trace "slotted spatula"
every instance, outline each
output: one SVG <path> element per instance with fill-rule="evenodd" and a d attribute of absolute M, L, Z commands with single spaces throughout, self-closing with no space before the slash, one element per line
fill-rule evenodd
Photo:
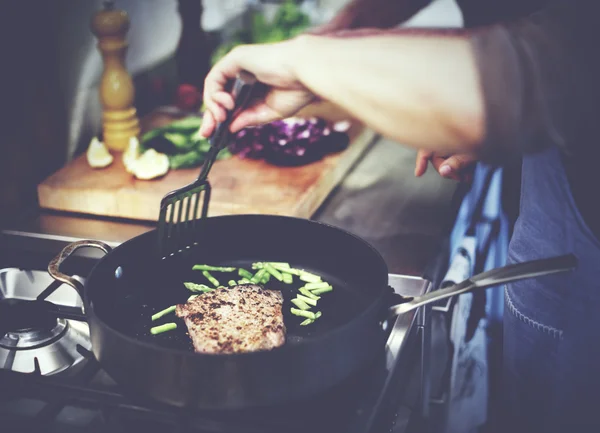
<path fill-rule="evenodd" d="M 196 241 L 202 219 L 207 217 L 211 188 L 208 179 L 209 172 L 219 152 L 228 144 L 230 135 L 229 128 L 231 122 L 238 111 L 246 105 L 256 82 L 254 75 L 243 70 L 238 75 L 233 86 L 231 93 L 235 102 L 234 110 L 228 111 L 225 120 L 217 125 L 213 134 L 210 138 L 210 149 L 202 166 L 201 171 L 196 181 L 183 187 L 168 193 L 161 200 L 158 224 L 159 252 L 163 258 L 189 247 Z"/>

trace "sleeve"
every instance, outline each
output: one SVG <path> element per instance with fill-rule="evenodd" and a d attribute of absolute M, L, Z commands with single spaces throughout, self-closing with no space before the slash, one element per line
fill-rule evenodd
<path fill-rule="evenodd" d="M 598 54 L 594 46 L 598 36 L 597 24 L 593 22 L 596 18 L 600 2 L 568 0 L 552 2 L 543 8 L 527 16 L 505 23 L 500 23 L 476 29 L 469 33 L 480 77 L 480 83 L 484 100 L 486 129 L 483 152 L 487 159 L 500 159 L 508 152 L 534 152 L 553 145 L 559 146 L 565 154 L 571 155 L 578 152 L 577 146 L 581 146 L 580 134 L 588 134 L 596 121 L 591 115 L 597 112 L 598 87 L 596 83 L 598 75 Z"/>

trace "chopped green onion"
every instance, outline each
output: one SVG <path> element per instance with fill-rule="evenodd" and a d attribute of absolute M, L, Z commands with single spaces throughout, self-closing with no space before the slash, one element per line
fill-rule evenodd
<path fill-rule="evenodd" d="M 302 287 L 298 289 L 300 293 L 307 297 L 311 299 L 317 300 L 321 298 L 320 297 L 316 295 L 304 287 Z"/>
<path fill-rule="evenodd" d="M 188 302 L 194 299 L 200 295 L 196 294 L 195 295 L 191 295 L 187 300 Z"/>
<path fill-rule="evenodd" d="M 302 322 L 299 324 L 302 326 L 304 326 L 314 323 L 314 320 L 313 320 L 309 318 L 306 319 Z"/>
<path fill-rule="evenodd" d="M 302 300 L 297 298 L 293 299 L 290 301 L 300 309 L 303 310 L 307 310 L 311 308 L 309 305 Z"/>
<path fill-rule="evenodd" d="M 280 281 L 283 281 L 283 277 L 281 273 L 272 266 L 271 264 L 267 263 L 266 262 L 263 269 L 270 274 Z"/>
<path fill-rule="evenodd" d="M 237 284 L 235 280 L 229 280 L 228 283 L 229 286 L 235 286 Z"/>
<path fill-rule="evenodd" d="M 223 267 L 204 265 L 194 265 L 192 269 L 195 270 L 207 271 L 224 272 L 232 272 L 236 270 L 236 268 L 234 267 Z"/>
<path fill-rule="evenodd" d="M 310 305 L 315 306 L 317 305 L 317 301 L 308 297 L 304 296 L 300 294 L 297 294 L 296 298 L 301 300 Z"/>
<path fill-rule="evenodd" d="M 167 323 L 159 326 L 153 327 L 149 331 L 154 335 L 169 331 L 177 328 L 177 324 L 172 322 L 171 323 Z"/>
<path fill-rule="evenodd" d="M 263 269 L 259 269 L 256 273 L 249 281 L 255 284 L 259 283 L 266 272 L 267 271 Z"/>
<path fill-rule="evenodd" d="M 250 284 L 251 282 L 250 280 L 243 278 L 239 280 L 238 279 L 238 284 Z"/>
<path fill-rule="evenodd" d="M 292 274 L 284 273 L 282 273 L 283 281 L 286 284 L 292 284 L 293 282 L 293 278 Z"/>
<path fill-rule="evenodd" d="M 304 287 L 307 289 L 312 291 L 312 290 L 325 288 L 329 286 L 329 283 L 325 282 L 315 282 L 311 283 L 307 283 Z"/>
<path fill-rule="evenodd" d="M 203 284 L 199 284 L 191 282 L 183 282 L 184 286 L 189 290 L 195 292 L 201 291 L 202 292 L 206 292 L 214 290 L 214 289 L 210 287 Z"/>
<path fill-rule="evenodd" d="M 174 305 L 171 306 L 158 312 L 153 315 L 152 314 L 151 320 L 154 321 L 164 316 L 165 315 L 175 311 L 176 306 Z"/>
<path fill-rule="evenodd" d="M 238 271 L 239 276 L 240 276 L 249 280 L 253 277 L 253 274 L 245 269 L 241 268 L 239 268 Z"/>
<path fill-rule="evenodd" d="M 302 271 L 300 274 L 299 279 L 306 282 L 311 283 L 321 282 L 321 277 L 308 272 Z"/>
<path fill-rule="evenodd" d="M 216 287 L 220 286 L 220 285 L 219 281 L 210 274 L 209 271 L 204 270 L 203 272 L 202 270 L 203 275 Z"/>
<path fill-rule="evenodd" d="M 314 320 L 315 318 L 315 313 L 308 311 L 291 308 L 291 313 L 297 316 L 300 316 L 308 318 Z"/>
<path fill-rule="evenodd" d="M 327 285 L 329 286 L 324 288 L 313 290 L 312 289 L 312 293 L 315 295 L 318 295 L 329 292 L 333 291 L 333 287 L 331 285 Z"/>

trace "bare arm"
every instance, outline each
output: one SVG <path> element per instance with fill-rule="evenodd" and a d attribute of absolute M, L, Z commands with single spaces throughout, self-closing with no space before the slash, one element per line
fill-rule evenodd
<path fill-rule="evenodd" d="M 597 39 L 597 26 L 593 21 L 600 2 L 559 1 L 531 15 L 513 22 L 466 32 L 428 30 L 420 32 L 408 29 L 390 30 L 368 37 L 332 38 L 306 35 L 282 44 L 242 47 L 224 58 L 207 77 L 208 92 L 204 100 L 215 101 L 202 133 L 210 135 L 216 117 L 224 115 L 219 106 L 227 106 L 227 96 L 222 90 L 225 82 L 241 69 L 249 69 L 273 89 L 263 102 L 240 114 L 231 128 L 235 129 L 291 115 L 312 100 L 311 94 L 336 103 L 379 132 L 409 146 L 444 153 L 473 153 L 498 157 L 509 151 L 529 151 L 537 149 L 542 143 L 562 145 L 573 135 L 585 129 L 583 120 L 599 97 L 596 77 L 599 73 L 594 44 Z"/>
<path fill-rule="evenodd" d="M 360 38 L 322 38 L 310 36 L 302 36 L 296 41 L 295 54 L 292 58 L 292 66 L 300 81 L 315 94 L 342 107 L 363 122 L 382 134 L 404 144 L 418 148 L 425 147 L 431 150 L 452 152 L 471 151 L 480 143 L 484 132 L 484 108 L 476 63 L 468 38 L 461 36 L 428 36 L 406 32 L 403 36 L 386 34 Z"/>

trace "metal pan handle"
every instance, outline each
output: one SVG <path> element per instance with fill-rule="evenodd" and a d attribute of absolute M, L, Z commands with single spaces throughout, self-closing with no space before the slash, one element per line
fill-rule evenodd
<path fill-rule="evenodd" d="M 48 273 L 56 280 L 67 284 L 76 289 L 83 302 L 84 296 L 84 288 L 83 284 L 74 278 L 65 274 L 60 271 L 60 265 L 78 249 L 87 247 L 98 248 L 107 254 L 113 249 L 108 245 L 100 241 L 88 240 L 80 240 L 72 243 L 63 248 L 61 252 L 48 264 Z"/>
<path fill-rule="evenodd" d="M 576 268 L 578 264 L 577 258 L 572 254 L 553 257 L 509 265 L 484 272 L 474 276 L 460 283 L 447 288 L 434 291 L 419 297 L 409 298 L 408 302 L 393 306 L 388 309 L 388 314 L 390 318 L 410 311 L 427 304 L 465 293 L 471 292 L 477 289 L 484 289 L 510 282 L 556 273 L 561 272 L 570 271 Z"/>

